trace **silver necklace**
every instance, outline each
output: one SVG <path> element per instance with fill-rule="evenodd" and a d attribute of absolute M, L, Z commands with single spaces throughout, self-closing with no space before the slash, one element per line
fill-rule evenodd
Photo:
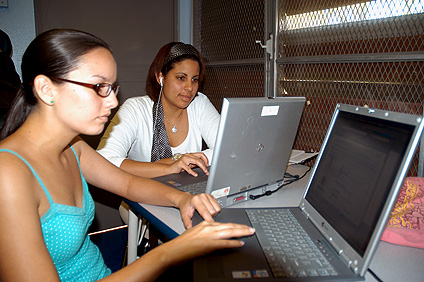
<path fill-rule="evenodd" d="M 176 123 L 175 124 L 174 126 L 170 121 L 169 121 L 165 115 L 164 116 L 165 118 L 172 127 L 171 131 L 174 133 L 175 133 L 179 130 L 177 130 L 176 126 L 178 123 L 182 115 L 183 111 L 182 111 Z"/>

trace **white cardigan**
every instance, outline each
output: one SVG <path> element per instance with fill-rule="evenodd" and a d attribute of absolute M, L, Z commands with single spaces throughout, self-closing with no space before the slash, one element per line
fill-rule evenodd
<path fill-rule="evenodd" d="M 151 153 L 153 133 L 153 124 L 152 113 L 153 101 L 147 96 L 140 96 L 127 99 L 120 108 L 111 121 L 111 122 L 101 139 L 98 148 L 98 152 L 115 165 L 119 167 L 126 158 L 137 161 L 146 162 L 151 162 Z M 215 108 L 206 96 L 198 91 L 198 96 L 195 97 L 188 107 L 187 110 L 189 125 L 189 130 L 186 139 L 178 147 L 171 147 L 172 153 L 189 153 L 200 152 L 202 149 L 202 137 L 209 148 L 203 151 L 208 159 L 210 165 L 216 138 L 220 116 Z"/>

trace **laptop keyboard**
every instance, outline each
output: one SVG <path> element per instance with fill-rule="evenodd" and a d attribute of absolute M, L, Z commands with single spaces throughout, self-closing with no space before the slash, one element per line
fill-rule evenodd
<path fill-rule="evenodd" d="M 330 262 L 333 256 L 326 247 L 318 242 L 313 242 L 289 210 L 285 209 L 275 209 L 265 210 L 261 209 L 259 210 L 246 210 L 248 216 L 253 226 L 256 230 L 256 235 L 268 261 L 271 270 L 275 278 L 290 277 L 327 276 L 337 275 L 336 270 L 331 266 Z"/>
<path fill-rule="evenodd" d="M 203 181 L 191 184 L 185 185 L 181 187 L 175 187 L 179 190 L 186 192 L 188 192 L 193 195 L 202 194 L 200 193 L 205 193 L 206 189 L 207 181 L 206 179 L 205 181 Z"/>

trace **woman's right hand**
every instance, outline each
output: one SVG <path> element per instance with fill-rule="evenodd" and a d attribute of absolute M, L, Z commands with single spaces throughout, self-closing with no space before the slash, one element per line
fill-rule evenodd
<path fill-rule="evenodd" d="M 242 240 L 233 239 L 253 235 L 255 232 L 254 228 L 244 225 L 229 223 L 208 222 L 204 221 L 203 222 L 189 229 L 178 237 L 162 245 L 168 256 L 170 265 L 174 265 L 186 262 L 196 257 L 202 256 L 217 250 L 228 248 L 234 248 L 241 247 L 245 244 Z"/>
<path fill-rule="evenodd" d="M 208 176 L 209 172 L 207 168 L 208 164 L 208 160 L 204 153 L 200 152 L 196 152 L 198 153 L 188 153 L 184 154 L 177 160 L 170 164 L 170 169 L 169 173 L 180 173 L 181 171 L 185 171 L 196 178 L 198 175 L 195 171 L 191 170 L 196 167 L 200 167 L 204 172 Z"/>
<path fill-rule="evenodd" d="M 135 262 L 122 270 L 114 273 L 109 278 L 116 279 L 112 281 L 124 281 L 123 276 L 128 277 L 128 280 L 135 281 L 154 281 L 165 271 L 171 267 L 179 265 L 198 257 L 220 249 L 229 248 L 236 248 L 245 245 L 241 240 L 232 239 L 246 236 L 250 236 L 254 234 L 255 230 L 248 226 L 230 223 L 221 223 L 205 221 L 185 231 L 182 235 L 155 248 L 146 253 Z"/>

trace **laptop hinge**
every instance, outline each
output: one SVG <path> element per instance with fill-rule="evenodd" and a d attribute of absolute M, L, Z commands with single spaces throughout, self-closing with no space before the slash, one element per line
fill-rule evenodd
<path fill-rule="evenodd" d="M 332 237 L 328 235 L 320 228 L 318 228 L 327 241 L 338 255 L 339 255 L 342 260 L 348 267 L 352 269 L 353 272 L 357 274 L 358 273 L 358 269 L 357 267 L 344 251 L 343 248 L 339 247 L 334 241 Z M 318 226 L 315 221 L 311 218 L 310 219 L 310 215 L 305 206 L 304 203 L 301 203 L 300 208 L 305 217 L 309 220 L 311 220 L 315 226 Z"/>
<path fill-rule="evenodd" d="M 336 244 L 331 236 L 324 235 L 329 243 L 335 251 L 340 257 L 343 262 L 356 273 L 358 272 L 358 271 L 357 267 L 353 264 L 353 262 L 349 257 L 344 251 L 344 249 L 340 247 Z"/>
<path fill-rule="evenodd" d="M 302 203 L 300 207 L 300 208 L 302 212 L 305 216 L 308 220 L 309 218 L 309 214 L 305 207 L 303 203 Z"/>

